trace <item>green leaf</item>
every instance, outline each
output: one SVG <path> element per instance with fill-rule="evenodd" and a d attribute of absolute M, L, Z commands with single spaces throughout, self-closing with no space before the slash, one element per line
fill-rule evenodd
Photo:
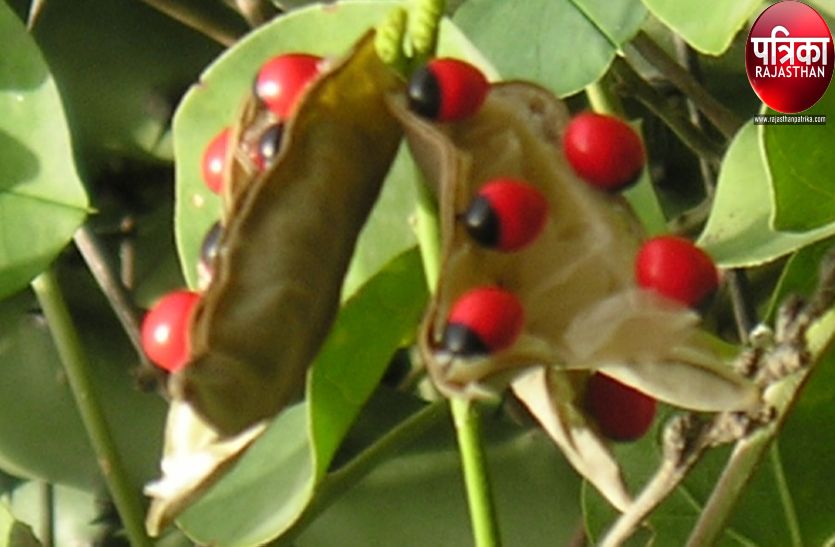
<path fill-rule="evenodd" d="M 10 494 L 10 505 L 13 515 L 21 522 L 34 526 L 40 535 L 44 530 L 40 528 L 44 520 L 46 510 L 51 509 L 56 517 L 54 529 L 54 545 L 93 545 L 97 540 L 101 541 L 101 537 L 107 526 L 106 522 L 101 522 L 102 506 L 100 494 L 82 491 L 69 487 L 57 485 L 50 485 L 52 492 L 52 507 L 47 507 L 44 502 L 44 483 L 37 481 L 22 483 Z"/>
<path fill-rule="evenodd" d="M 832 403 L 832 387 L 835 383 L 835 353 L 830 350 L 816 366 L 802 393 L 802 397 L 789 416 L 781 432 L 779 440 L 779 461 L 782 465 L 786 485 L 785 498 L 791 501 L 791 507 L 786 507 L 795 520 L 798 531 L 805 545 L 832 545 L 835 540 L 835 497 L 825 481 L 820 480 L 820 470 L 829 468 L 835 448 L 835 436 L 820 433 L 828 430 L 835 419 L 835 407 Z"/>
<path fill-rule="evenodd" d="M 619 48 L 636 33 L 645 18 L 646 11 L 638 0 L 506 0 L 502 2 L 487 0 L 468 0 L 455 12 L 454 21 L 495 66 L 503 79 L 523 79 L 536 82 L 563 96 L 577 92 L 600 77 L 607 69 Z M 582 55 L 578 55 L 578 47 L 582 47 Z"/>
<path fill-rule="evenodd" d="M 767 125 L 763 127 L 762 135 L 772 187 L 774 207 L 772 223 L 774 229 L 784 231 L 807 231 L 835 222 L 835 179 L 832 175 L 835 171 L 835 158 L 830 147 L 820 145 L 824 143 L 835 143 L 835 123 L 830 122 L 824 125 Z M 826 94 L 805 115 L 826 115 L 831 120 L 835 119 L 835 86 L 831 86 Z M 770 110 L 769 114 L 778 114 Z"/>
<path fill-rule="evenodd" d="M 711 254 L 719 266 L 726 268 L 756 266 L 790 253 L 812 243 L 835 234 L 835 223 L 803 233 L 789 233 L 777 231 L 770 227 L 771 203 L 767 172 L 755 125 L 748 124 L 736 135 L 723 161 L 712 212 L 697 243 Z"/>
<path fill-rule="evenodd" d="M 192 538 L 201 543 L 238 544 L 258 544 L 277 537 L 295 521 L 314 495 L 315 486 L 327 470 L 337 448 L 364 404 L 379 382 L 395 350 L 411 337 L 424 309 L 427 297 L 419 255 L 414 249 L 390 263 L 345 303 L 335 324 L 309 375 L 307 400 L 279 415 L 262 436 L 244 455 L 236 467 L 203 498 L 180 517 L 179 524 Z"/>
<path fill-rule="evenodd" d="M 36 547 L 40 544 L 35 537 L 30 527 L 16 520 L 5 504 L 0 504 L 0 545 L 4 546 L 21 547 Z"/>
<path fill-rule="evenodd" d="M 718 56 L 728 49 L 734 37 L 746 24 L 760 5 L 762 0 L 714 0 L 708 8 L 702 0 L 643 0 L 644 4 L 651 13 L 681 36 L 695 49 L 703 53 Z"/>
<path fill-rule="evenodd" d="M 113 162 L 113 156 L 126 156 L 145 160 L 157 158 L 172 160 L 172 150 L 169 132 L 172 113 L 180 96 L 202 67 L 221 51 L 222 47 L 205 36 L 142 2 L 46 2 L 32 32 L 53 72 L 64 100 L 83 172 L 91 176 Z M 236 34 L 244 34 L 247 29 L 243 20 L 232 10 L 218 2 L 195 2 L 201 14 Z M 30 0 L 16 1 L 28 8 Z M 153 32 L 154 39 L 149 39 L 148 32 Z"/>
<path fill-rule="evenodd" d="M 68 485 L 89 491 L 99 491 L 104 487 L 97 459 L 92 450 L 45 321 L 38 311 L 37 302 L 28 291 L 0 303 L 0 400 L 5 402 L 0 417 L 0 468 L 14 475 Z M 64 282 L 72 281 L 71 309 L 78 322 L 78 330 L 87 349 L 93 369 L 96 394 L 100 398 L 131 480 L 137 485 L 150 479 L 156 472 L 166 405 L 156 394 L 141 393 L 135 387 L 135 381 L 127 369 L 136 362 L 136 354 L 116 322 L 106 302 L 88 277 L 86 285 L 73 277 L 61 277 Z"/>
<path fill-rule="evenodd" d="M 39 50 L 21 22 L 5 3 L 0 3 L 0 50 L 5 52 L 0 58 L 0 128 L 0 232 L 3 236 L 0 246 L 0 299 L 20 290 L 36 275 L 45 269 L 70 239 L 86 215 L 88 204 L 86 195 L 76 173 L 68 130 L 57 89 Z"/>
<path fill-rule="evenodd" d="M 304 530 L 295 543 L 300 546 L 366 547 L 370 545 L 411 547 L 473 545 L 459 453 L 451 420 L 446 418 L 390 457 L 376 464 L 371 472 L 341 496 Z M 487 409 L 483 416 L 483 431 L 487 461 L 501 532 L 506 545 L 569 545 L 579 523 L 579 478 L 547 436 L 538 429 L 524 429 L 506 419 L 504 415 Z M 369 403 L 349 438 L 352 446 L 364 440 L 373 441 L 392 427 L 392 415 L 400 419 L 404 412 L 414 412 L 417 406 L 414 400 L 400 393 L 391 393 L 381 390 Z"/>
<path fill-rule="evenodd" d="M 773 321 L 776 311 L 785 298 L 791 295 L 795 295 L 806 298 L 812 294 L 817 285 L 817 278 L 822 260 L 835 248 L 835 238 L 828 238 L 797 251 L 789 260 L 785 266 L 779 280 L 776 288 L 773 292 L 766 316 L 769 323 Z"/>

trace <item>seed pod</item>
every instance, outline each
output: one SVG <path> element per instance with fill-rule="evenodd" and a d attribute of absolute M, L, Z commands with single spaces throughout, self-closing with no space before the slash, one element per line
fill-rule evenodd
<path fill-rule="evenodd" d="M 303 393 L 306 372 L 328 331 L 338 307 L 341 284 L 359 232 L 377 196 L 401 138 L 399 127 L 384 105 L 384 95 L 402 86 L 396 74 L 378 60 L 370 38 L 366 38 L 346 62 L 332 69 L 308 88 L 292 119 L 286 125 L 281 148 L 273 166 L 262 173 L 252 170 L 245 153 L 236 153 L 228 176 L 244 178 L 244 183 L 229 183 L 222 241 L 223 252 L 216 257 L 212 280 L 195 312 L 191 333 L 192 354 L 189 366 L 171 379 L 174 396 L 187 402 L 222 435 L 233 435 L 274 414 Z M 258 138 L 275 119 L 254 97 L 249 99 L 242 110 L 241 126 L 234 134 L 232 143 L 239 152 L 239 143 L 258 144 Z"/>
<path fill-rule="evenodd" d="M 510 83 L 493 86 L 483 106 L 473 116 L 461 122 L 434 123 L 411 112 L 403 101 L 391 101 L 392 108 L 404 125 L 409 146 L 426 179 L 438 195 L 442 240 L 442 265 L 435 294 L 419 334 L 419 346 L 434 384 L 447 396 L 473 398 L 492 396 L 509 385 L 577 469 L 619 509 L 629 506 L 630 498 L 608 444 L 584 413 L 583 390 L 592 371 L 598 370 L 661 401 L 688 408 L 703 410 L 750 409 L 760 401 L 754 385 L 739 377 L 698 340 L 698 316 L 678 303 L 636 286 L 632 263 L 643 235 L 631 211 L 621 197 L 598 191 L 579 179 L 565 160 L 559 138 L 568 119 L 566 108 L 548 92 L 530 84 Z M 509 253 L 496 253 L 474 244 L 460 215 L 474 199 L 484 181 L 504 177 L 523 180 L 547 199 L 547 221 L 533 244 Z M 443 345 L 446 319 L 463 294 L 476 287 L 497 285 L 515 295 L 525 313 L 523 332 L 503 351 L 486 355 L 452 354 Z"/>
<path fill-rule="evenodd" d="M 412 153 L 439 197 L 443 260 L 439 283 L 419 340 L 434 382 L 447 395 L 476 397 L 506 387 L 512 369 L 545 364 L 560 368 L 606 369 L 605 373 L 658 399 L 687 408 L 710 411 L 749 408 L 759 400 L 755 387 L 738 376 L 707 348 L 696 341 L 698 316 L 683 306 L 636 287 L 632 263 L 642 238 L 641 230 L 626 202 L 621 197 L 600 192 L 579 180 L 562 154 L 559 139 L 568 117 L 565 107 L 547 91 L 527 83 L 495 84 L 480 110 L 463 122 L 433 123 L 411 112 L 402 101 L 393 101 L 393 109 L 404 124 Z M 512 253 L 489 253 L 473 243 L 460 217 L 486 180 L 504 177 L 525 181 L 547 199 L 549 218 L 535 244 Z M 452 356 L 442 350 L 445 321 L 454 302 L 470 288 L 497 284 L 517 296 L 526 316 L 525 328 L 514 344 L 500 354 L 483 357 Z"/>

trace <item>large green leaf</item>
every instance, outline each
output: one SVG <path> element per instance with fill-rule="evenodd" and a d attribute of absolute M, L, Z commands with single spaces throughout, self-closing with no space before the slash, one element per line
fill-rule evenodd
<path fill-rule="evenodd" d="M 37 302 L 29 292 L 23 292 L 0 303 L 0 401 L 5 402 L 0 417 L 0 468 L 14 475 L 68 485 L 90 491 L 100 491 L 104 485 L 97 459 L 92 450 L 46 323 L 37 311 Z M 96 396 L 100 399 L 130 478 L 137 487 L 156 473 L 156 457 L 159 452 L 166 405 L 155 393 L 140 393 L 129 370 L 138 359 L 98 290 L 74 278 L 62 276 L 62 282 L 71 282 L 76 291 L 70 298 L 71 308 L 91 362 Z"/>
<path fill-rule="evenodd" d="M 504 79 L 524 79 L 542 84 L 561 96 L 570 95 L 596 80 L 605 72 L 618 49 L 637 32 L 647 13 L 638 0 L 507 0 L 500 2 L 488 0 L 467 0 L 456 13 L 453 19 L 494 65 Z"/>
<path fill-rule="evenodd" d="M 451 419 L 444 418 L 389 458 L 377 463 L 372 471 L 325 510 L 293 543 L 299 547 L 366 547 L 370 545 L 409 547 L 472 545 L 472 537 L 460 461 Z M 579 495 L 579 478 L 550 439 L 540 429 L 523 429 L 505 419 L 504 413 L 486 411 L 483 415 L 484 437 L 492 489 L 497 508 L 499 527 L 506 546 L 568 545 L 580 521 Z M 415 411 L 416 404 L 410 397 L 381 390 L 369 403 L 349 439 L 358 450 L 377 439 L 406 415 Z"/>
<path fill-rule="evenodd" d="M 734 37 L 746 24 L 757 8 L 762 5 L 762 0 L 715 0 L 706 6 L 702 0 L 642 0 L 651 13 L 683 37 L 692 47 L 701 52 L 718 56 L 728 49 Z"/>
<path fill-rule="evenodd" d="M 358 291 L 345 304 L 309 375 L 307 401 L 282 413 L 242 458 L 235 468 L 200 501 L 183 515 L 179 523 L 188 534 L 201 543 L 216 543 L 225 545 L 260 544 L 279 535 L 295 521 L 312 498 L 316 484 L 326 472 L 337 448 L 364 404 L 379 382 L 395 350 L 412 336 L 424 308 L 427 296 L 418 252 L 413 249 L 392 262 Z"/>
<path fill-rule="evenodd" d="M 5 3 L 0 3 L 0 60 L 0 141 L 0 280 L 0 299 L 20 290 L 36 275 L 44 270 L 66 244 L 87 213 L 87 197 L 76 173 L 66 121 L 55 84 L 38 49 L 21 22 Z"/>
<path fill-rule="evenodd" d="M 764 126 L 762 134 L 773 193 L 774 209 L 773 225 L 775 230 L 792 231 L 807 231 L 835 222 L 835 174 L 835 157 L 832 153 L 832 148 L 822 143 L 835 143 L 835 123 L 830 122 L 824 125 L 772 125 Z M 822 99 L 804 115 L 826 115 L 831 120 L 835 119 L 835 86 L 831 86 Z M 769 114 L 778 114 L 770 110 Z"/>
<path fill-rule="evenodd" d="M 342 56 L 360 36 L 384 19 L 392 8 L 391 1 L 370 1 L 304 8 L 279 18 L 248 36 L 219 58 L 202 74 L 200 83 L 189 91 L 178 110 L 174 120 L 177 190 L 175 221 L 177 245 L 185 277 L 191 286 L 196 285 L 196 267 L 202 238 L 220 214 L 220 199 L 206 188 L 201 178 L 200 163 L 205 146 L 223 127 L 235 123 L 238 108 L 246 94 L 251 92 L 252 81 L 260 65 L 272 56 L 291 51 L 303 51 L 321 55 Z M 384 186 L 381 197 L 359 239 L 358 248 L 348 274 L 344 294 L 346 298 L 392 258 L 416 244 L 408 219 L 414 207 L 415 170 L 406 154 L 400 154 Z M 466 58 L 492 72 L 455 26 L 446 21 L 442 26 L 439 41 L 439 52 L 444 55 Z"/>
<path fill-rule="evenodd" d="M 88 175 L 108 162 L 112 164 L 114 155 L 147 159 L 152 156 L 171 160 L 172 152 L 169 130 L 173 110 L 182 93 L 203 66 L 221 51 L 221 46 L 145 3 L 128 1 L 100 2 L 86 0 L 77 2 L 42 2 L 37 22 L 32 31 L 52 70 L 64 100 L 83 171 Z M 218 2 L 198 2 L 201 14 L 236 34 L 245 32 L 246 25 L 235 12 Z M 33 4 L 30 0 L 11 0 L 26 10 Z M 153 40 L 147 33 L 152 30 Z"/>
<path fill-rule="evenodd" d="M 835 223 L 802 233 L 790 233 L 776 231 L 770 227 L 771 201 L 768 177 L 757 133 L 757 127 L 747 124 L 735 137 L 723 161 L 712 212 L 697 243 L 707 250 L 721 267 L 744 267 L 762 264 L 835 234 Z"/>

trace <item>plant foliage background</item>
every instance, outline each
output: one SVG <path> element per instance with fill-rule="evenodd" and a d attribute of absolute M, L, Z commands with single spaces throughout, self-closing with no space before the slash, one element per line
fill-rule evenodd
<path fill-rule="evenodd" d="M 185 24 L 135 0 L 30 3 L 23 0 L 0 1 L 0 417 L 0 545 L 68 544 L 125 542 L 43 315 L 28 283 L 47 268 L 56 272 L 91 363 L 94 392 L 104 409 L 129 478 L 136 488 L 156 476 L 166 403 L 154 390 L 141 389 L 147 370 L 72 240 L 80 226 L 98 238 L 107 267 L 121 273 L 135 307 L 144 308 L 167 290 L 193 283 L 199 243 L 221 206 L 199 180 L 199 159 L 208 138 L 229 123 L 258 66 L 268 57 L 291 49 L 336 56 L 391 9 L 392 2 L 340 2 L 326 9 L 312 7 L 284 15 L 227 48 Z M 705 223 L 690 230 L 723 268 L 745 268 L 757 317 L 769 320 L 782 296 L 811 291 L 820 260 L 835 241 L 835 183 L 831 151 L 835 142 L 835 85 L 810 112 L 831 118 L 826 126 L 753 126 L 749 120 L 763 108 L 746 82 L 742 50 L 747 27 L 768 3 L 756 1 L 640 0 L 466 0 L 452 3 L 440 37 L 440 52 L 470 60 L 498 78 L 532 80 L 565 97 L 573 111 L 588 107 L 584 89 L 592 83 L 614 84 L 628 117 L 642 121 L 652 175 L 630 197 L 652 232 L 700 203 L 705 193 L 698 157 L 670 127 L 688 122 L 686 100 L 640 47 L 650 39 L 673 57 L 686 44 L 697 59 L 703 84 L 739 123 L 728 133 L 703 123 L 701 156 L 716 172 L 716 187 Z M 412 338 L 426 299 L 422 269 L 409 222 L 414 206 L 414 168 L 405 154 L 400 157 L 363 235 L 343 291 L 344 307 L 316 364 L 305 402 L 281 415 L 228 477 L 185 514 L 160 544 L 187 545 L 193 540 L 242 545 L 272 540 L 290 528 L 297 545 L 466 545 L 471 539 L 458 456 L 449 420 L 442 417 L 375 465 L 346 493 L 320 504 L 331 473 L 351 464 L 362 449 L 400 426 L 423 406 L 415 394 L 394 389 L 388 380 L 392 355 Z M 829 354 L 819 362 L 772 448 L 747 486 L 721 540 L 722 545 L 820 545 L 835 541 L 835 499 L 825 481 L 835 447 L 834 362 Z M 509 403 L 484 412 L 489 460 L 503 537 L 508 545 L 564 545 L 584 529 L 592 539 L 613 520 L 611 509 L 575 475 L 554 445 Z M 683 543 L 727 458 L 727 450 L 713 450 L 653 516 L 651 533 L 659 546 Z M 171 3 L 201 17 L 202 25 L 236 37 L 249 32 L 244 18 L 222 0 L 181 1 Z M 616 447 L 631 484 L 638 485 L 654 470 L 658 456 L 660 421 L 641 442 Z M 736 343 L 727 293 L 708 311 L 707 326 Z M 622 55 L 652 95 L 623 78 Z M 833 25 L 835 10 L 827 0 L 809 1 Z M 279 8 L 296 8 L 307 2 L 278 2 Z M 312 503 L 318 519 L 303 516 Z M 292 527 L 300 514 L 307 527 Z"/>

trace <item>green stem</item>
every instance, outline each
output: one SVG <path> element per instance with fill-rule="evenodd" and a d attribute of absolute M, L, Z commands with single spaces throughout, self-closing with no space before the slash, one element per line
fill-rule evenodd
<path fill-rule="evenodd" d="M 470 515 L 476 547 L 497 547 L 501 544 L 496 515 L 486 464 L 486 458 L 482 444 L 480 421 L 480 413 L 472 401 L 460 398 L 452 398 L 450 402 L 461 456 Z"/>
<path fill-rule="evenodd" d="M 40 512 L 39 535 L 42 547 L 52 547 L 54 544 L 54 535 L 55 526 L 54 513 L 55 506 L 54 491 L 54 487 L 50 482 L 39 481 Z"/>
<path fill-rule="evenodd" d="M 49 325 L 60 358 L 64 367 L 71 390 L 109 490 L 123 523 L 132 546 L 148 546 L 152 545 L 144 530 L 143 518 L 144 510 L 141 498 L 126 473 L 95 390 L 92 378 L 93 372 L 85 354 L 54 273 L 48 269 L 32 281 L 32 287 L 39 301 Z"/>
<path fill-rule="evenodd" d="M 461 458 L 474 539 L 476 547 L 496 547 L 501 544 L 482 442 L 479 413 L 477 408 L 471 401 L 453 397 L 450 402 Z M 440 273 L 441 259 L 439 224 L 437 207 L 427 186 L 419 183 L 418 190 L 418 205 L 416 213 L 416 233 L 422 256 L 427 283 L 431 292 L 435 291 Z"/>
<path fill-rule="evenodd" d="M 415 214 L 415 232 L 418 242 L 428 288 L 430 292 L 434 293 L 437 286 L 441 265 L 441 238 L 437 205 L 427 185 L 422 181 L 418 181 L 416 186 L 417 198 L 417 206 Z"/>
<path fill-rule="evenodd" d="M 422 435 L 432 427 L 440 423 L 448 414 L 448 406 L 442 400 L 427 405 L 394 428 L 343 467 L 327 475 L 318 486 L 315 496 L 302 515 L 274 545 L 289 545 L 323 512 L 337 499 L 366 476 L 382 462 L 401 451 L 404 447 Z"/>

